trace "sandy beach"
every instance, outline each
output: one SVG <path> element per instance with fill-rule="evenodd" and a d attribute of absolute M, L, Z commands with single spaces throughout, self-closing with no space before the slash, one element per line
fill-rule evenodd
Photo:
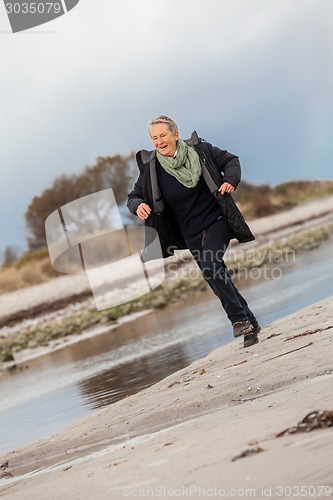
<path fill-rule="evenodd" d="M 241 339 L 237 339 L 147 389 L 95 412 L 52 436 L 0 456 L 0 497 L 14 499 L 73 499 L 170 498 L 244 497 L 263 498 L 333 498 L 333 480 L 331 462 L 333 438 L 333 296 L 264 327 L 260 335 L 260 343 L 247 349 L 243 348 Z M 309 202 L 286 213 L 253 221 L 257 237 L 255 245 L 282 240 L 291 234 L 300 233 L 333 222 L 333 196 L 323 200 Z M 16 313 L 24 303 L 26 308 L 63 297 L 67 293 L 80 293 L 88 288 L 85 276 L 57 278 L 58 287 L 49 283 L 3 296 L 0 318 L 9 312 Z M 74 309 L 84 307 L 87 301 L 45 315 L 71 314 Z M 299 423 L 313 411 L 311 422 Z M 23 361 L 29 353 L 22 351 Z M 36 350 L 36 355 L 46 352 Z"/>
<path fill-rule="evenodd" d="M 260 343 L 247 349 L 243 349 L 241 340 L 237 339 L 149 388 L 99 411 L 47 439 L 3 455 L 0 460 L 6 479 L 1 480 L 0 493 L 3 498 L 20 499 L 30 498 L 39 499 L 120 499 L 126 497 L 219 497 L 224 496 L 286 498 L 301 496 L 305 498 L 333 498 L 333 480 L 331 462 L 333 439 L 333 420 L 333 363 L 333 299 L 329 298 L 265 327 L 260 334 Z M 324 417 L 316 419 L 324 428 L 275 436 L 295 426 L 310 413 L 325 409 Z"/>

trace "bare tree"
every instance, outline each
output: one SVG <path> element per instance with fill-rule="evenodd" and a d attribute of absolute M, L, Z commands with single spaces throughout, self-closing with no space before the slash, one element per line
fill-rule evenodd
<path fill-rule="evenodd" d="M 46 246 L 45 228 L 45 221 L 50 214 L 62 206 L 67 204 L 84 196 L 110 188 L 112 188 L 117 204 L 121 203 L 125 200 L 133 182 L 135 160 L 134 153 L 127 156 L 98 157 L 95 165 L 86 167 L 83 172 L 77 174 L 69 175 L 64 174 L 56 178 L 52 186 L 44 190 L 41 195 L 34 197 L 27 209 L 25 215 L 25 219 L 28 232 L 27 241 L 30 250 L 41 248 Z"/>
<path fill-rule="evenodd" d="M 19 256 L 19 251 L 18 247 L 10 245 L 6 245 L 3 255 L 3 267 L 5 267 L 17 261 Z"/>

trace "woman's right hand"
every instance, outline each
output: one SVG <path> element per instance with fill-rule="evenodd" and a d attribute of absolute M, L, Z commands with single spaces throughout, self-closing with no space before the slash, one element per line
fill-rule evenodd
<path fill-rule="evenodd" d="M 138 216 L 141 220 L 146 220 L 151 212 L 151 209 L 147 204 L 143 203 L 141 203 L 138 207 L 136 212 Z"/>

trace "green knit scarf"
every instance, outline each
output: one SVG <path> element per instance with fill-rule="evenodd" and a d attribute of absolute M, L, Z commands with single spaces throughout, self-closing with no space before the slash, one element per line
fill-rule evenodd
<path fill-rule="evenodd" d="M 158 151 L 156 152 L 158 160 L 165 171 L 172 175 L 181 183 L 188 188 L 192 188 L 196 186 L 198 182 L 202 172 L 199 156 L 193 148 L 187 145 L 185 141 L 178 139 L 177 144 L 177 153 L 174 158 L 161 155 Z"/>

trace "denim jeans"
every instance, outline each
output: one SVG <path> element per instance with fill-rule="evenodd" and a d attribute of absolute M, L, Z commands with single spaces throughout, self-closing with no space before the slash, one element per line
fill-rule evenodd
<path fill-rule="evenodd" d="M 193 237 L 187 237 L 185 240 L 188 247 L 201 270 L 203 277 L 220 300 L 225 311 L 230 321 L 234 322 L 248 320 L 252 322 L 257 322 L 253 313 L 249 308 L 247 302 L 237 289 L 232 280 L 229 274 L 223 258 L 225 252 L 231 239 L 230 230 L 227 221 L 222 217 L 216 221 L 206 230 Z"/>

